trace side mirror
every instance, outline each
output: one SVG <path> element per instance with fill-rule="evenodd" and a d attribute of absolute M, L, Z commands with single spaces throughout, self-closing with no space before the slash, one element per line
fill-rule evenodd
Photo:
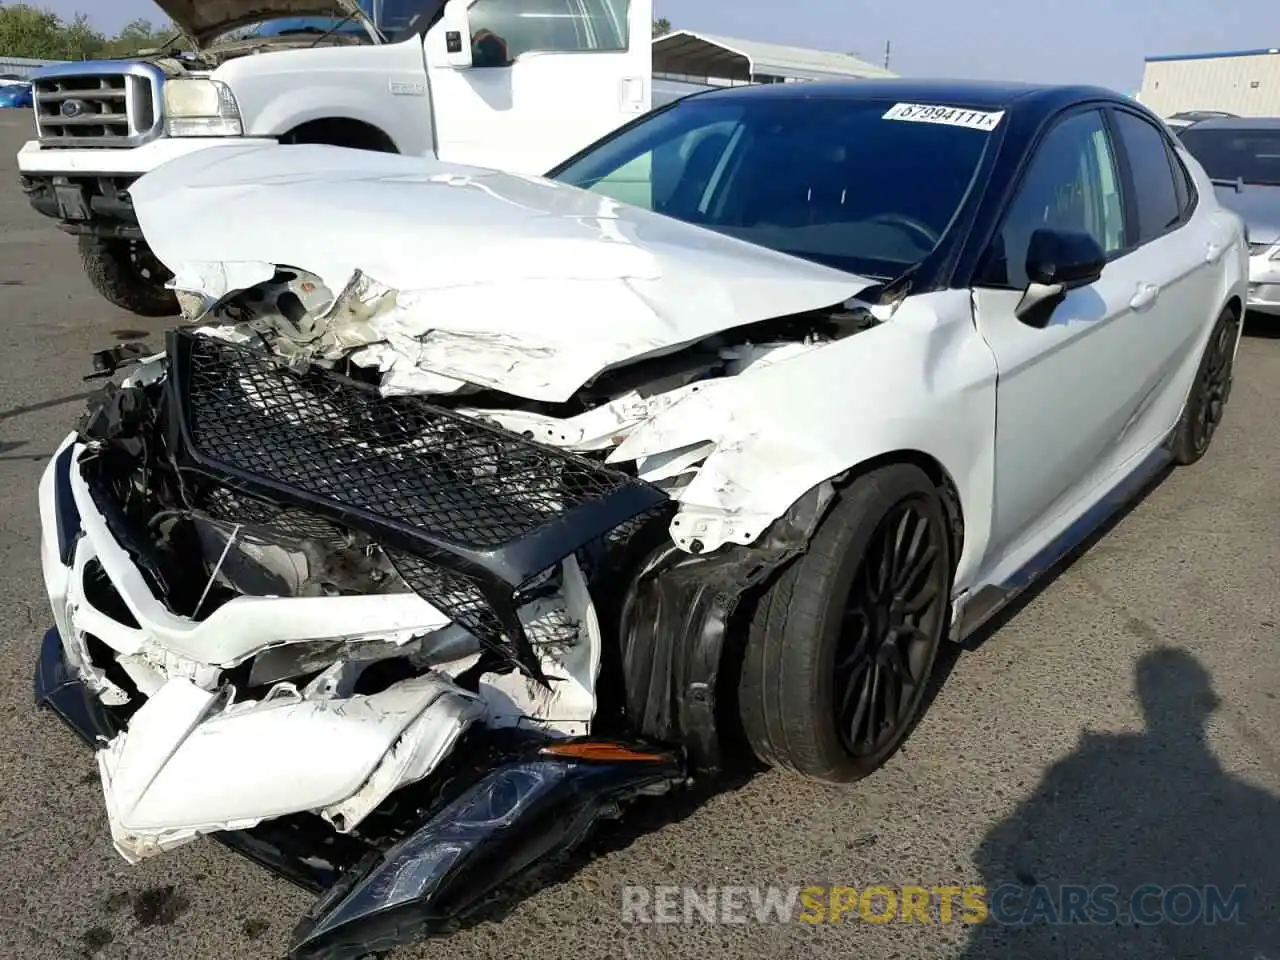
<path fill-rule="evenodd" d="M 473 66 L 471 35 L 469 19 L 469 0 L 449 0 L 445 5 L 440 25 L 444 33 L 446 62 L 449 67 L 456 69 L 467 69 Z"/>
<path fill-rule="evenodd" d="M 1025 265 L 1029 284 L 1015 310 L 1018 319 L 1033 326 L 1044 327 L 1058 304 L 1069 290 L 1088 285 L 1099 279 L 1106 264 L 1106 256 L 1096 240 L 1089 234 L 1041 228 L 1035 231 L 1029 241 Z"/>

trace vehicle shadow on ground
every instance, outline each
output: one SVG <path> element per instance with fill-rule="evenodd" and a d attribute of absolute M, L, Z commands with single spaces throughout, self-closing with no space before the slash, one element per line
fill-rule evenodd
<path fill-rule="evenodd" d="M 946 643 L 940 651 L 918 719 L 924 718 L 964 653 L 977 650 L 1038 597 L 1064 572 L 1110 534 L 1112 530 L 1153 493 L 1173 472 L 1175 468 L 1170 464 L 1156 474 L 1132 499 L 1123 505 L 1097 529 L 1036 579 L 1019 595 L 961 643 Z"/>
<path fill-rule="evenodd" d="M 1048 770 L 1035 792 L 1009 817 L 987 832 L 973 855 L 987 891 L 989 921 L 973 926 L 962 960 L 1024 960 L 1203 957 L 1225 960 L 1274 960 L 1280 956 L 1280 799 L 1225 772 L 1206 742 L 1206 723 L 1219 704 L 1208 671 L 1186 651 L 1165 647 L 1147 653 L 1138 661 L 1135 683 L 1147 726 L 1143 733 L 1084 733 L 1074 753 Z M 1072 901 L 1066 887 L 1076 888 L 1075 924 L 1063 908 Z"/>

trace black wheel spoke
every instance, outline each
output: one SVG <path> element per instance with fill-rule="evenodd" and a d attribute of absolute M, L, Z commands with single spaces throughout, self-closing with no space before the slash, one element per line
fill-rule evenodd
<path fill-rule="evenodd" d="M 870 745 L 875 742 L 879 727 L 881 684 L 881 671 L 878 664 L 873 664 L 870 671 L 871 680 L 868 701 L 868 711 L 866 721 L 866 733 L 865 742 Z"/>
<path fill-rule="evenodd" d="M 897 560 L 893 577 L 893 586 L 896 591 L 903 592 L 907 591 L 911 582 L 923 572 L 927 572 L 932 545 L 928 543 L 929 529 L 927 522 L 922 518 L 908 514 L 909 518 L 904 525 L 909 532 L 903 538 L 903 544 L 897 551 Z"/>
<path fill-rule="evenodd" d="M 882 668 L 882 672 L 890 675 L 886 676 L 883 687 L 884 707 L 884 726 L 889 727 L 895 726 L 899 718 L 899 712 L 900 696 L 902 692 L 901 674 L 893 674 L 888 670 Z"/>
<path fill-rule="evenodd" d="M 883 538 L 879 550 L 875 555 L 875 572 L 872 581 L 872 598 L 877 601 L 887 599 L 891 592 L 893 585 L 892 580 L 902 521 L 901 519 L 891 525 L 891 530 Z"/>
<path fill-rule="evenodd" d="M 856 744 L 863 740 L 862 731 L 870 709 L 872 697 L 872 691 L 873 671 L 867 670 L 862 673 L 860 682 L 850 684 L 850 689 L 858 689 L 858 698 L 855 710 L 846 727 L 849 743 Z"/>
<path fill-rule="evenodd" d="M 871 629 L 867 617 L 863 614 L 856 618 L 851 616 L 847 624 L 848 630 L 845 637 L 851 641 L 843 646 L 841 659 L 836 662 L 836 671 L 838 676 L 844 672 L 856 666 L 859 660 L 865 660 L 870 644 Z"/>
<path fill-rule="evenodd" d="M 937 587 L 930 574 L 939 552 L 937 545 L 931 545 L 921 552 L 914 565 L 908 569 L 908 573 L 899 589 L 899 594 L 903 601 L 903 610 L 908 613 L 919 613 L 936 597 Z"/>
<path fill-rule="evenodd" d="M 860 565 L 851 587 L 844 622 L 834 659 L 838 729 L 846 746 L 854 755 L 874 756 L 893 748 L 920 702 L 928 668 L 945 624 L 949 576 L 944 548 L 947 534 L 941 511 L 918 494 L 903 500 L 885 514 L 867 542 Z"/>

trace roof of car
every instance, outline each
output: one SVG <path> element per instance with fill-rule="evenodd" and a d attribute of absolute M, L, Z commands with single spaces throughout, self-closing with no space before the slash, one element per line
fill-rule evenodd
<path fill-rule="evenodd" d="M 1241 117 L 1225 118 L 1216 117 L 1200 120 L 1187 129 L 1202 130 L 1280 130 L 1280 117 Z"/>
<path fill-rule="evenodd" d="M 698 99 L 709 98 L 816 99 L 889 100 L 963 106 L 978 109 L 999 110 L 1016 102 L 1021 106 L 1042 106 L 1049 109 L 1078 100 L 1104 99 L 1121 102 L 1129 99 L 1120 94 L 1099 87 L 1042 85 L 1014 82 L 903 78 L 766 84 L 723 88 L 697 95 Z"/>

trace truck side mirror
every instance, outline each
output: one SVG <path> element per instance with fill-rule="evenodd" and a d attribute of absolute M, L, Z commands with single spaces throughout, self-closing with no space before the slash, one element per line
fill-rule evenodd
<path fill-rule="evenodd" d="M 471 35 L 469 20 L 469 0 L 448 0 L 444 8 L 441 24 L 444 32 L 446 59 L 446 64 L 455 69 L 467 69 L 473 66 Z"/>

